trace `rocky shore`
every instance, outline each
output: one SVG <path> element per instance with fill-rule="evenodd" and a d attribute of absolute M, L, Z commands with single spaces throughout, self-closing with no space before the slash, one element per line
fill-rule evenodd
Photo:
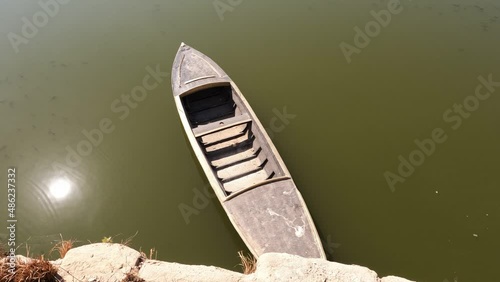
<path fill-rule="evenodd" d="M 125 281 L 140 282 L 158 281 L 165 282 L 175 281 L 194 282 L 225 282 L 290 281 L 295 282 L 314 281 L 323 282 L 327 281 L 346 282 L 407 282 L 411 280 L 393 276 L 379 278 L 376 272 L 365 267 L 354 265 L 349 265 L 318 259 L 308 259 L 293 255 L 278 253 L 268 253 L 260 256 L 255 272 L 247 275 L 212 266 L 194 265 L 185 265 L 177 263 L 147 259 L 139 252 L 125 245 L 108 243 L 97 243 L 74 248 L 68 251 L 64 258 L 51 262 L 57 270 L 58 279 L 65 281 L 104 282 L 121 282 Z M 4 270 L 8 262 L 6 257 L 0 265 Z M 31 260 L 18 255 L 17 261 L 28 261 Z"/>

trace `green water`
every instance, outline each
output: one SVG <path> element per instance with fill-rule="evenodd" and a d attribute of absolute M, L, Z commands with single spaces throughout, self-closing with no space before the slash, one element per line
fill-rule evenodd
<path fill-rule="evenodd" d="M 268 130 L 303 195 L 320 233 L 330 260 L 367 266 L 382 275 L 398 275 L 420 281 L 496 281 L 500 244 L 500 181 L 498 174 L 500 150 L 499 87 L 485 100 L 470 98 L 479 84 L 478 76 L 500 82 L 500 2 L 480 0 L 430 1 L 404 1 L 391 7 L 391 1 L 234 1 L 218 13 L 212 1 L 70 1 L 44 20 L 41 5 L 34 1 L 0 1 L 0 148 L 0 221 L 7 226 L 7 167 L 17 167 L 16 243 L 29 242 L 33 252 L 47 253 L 59 235 L 80 240 L 78 244 L 100 241 L 103 236 L 113 236 L 116 243 L 138 232 L 130 245 L 147 251 L 156 247 L 159 259 L 191 264 L 208 264 L 239 271 L 237 251 L 246 249 L 215 198 L 195 197 L 195 191 L 203 191 L 207 181 L 196 162 L 182 130 L 171 93 L 169 77 L 158 76 L 158 84 L 137 102 L 122 100 L 151 73 L 146 68 L 169 72 L 179 44 L 183 41 L 210 56 L 234 79 L 266 127 L 280 110 L 296 116 L 278 130 Z M 355 47 L 356 26 L 362 29 L 374 19 L 371 13 L 389 9 L 397 10 L 363 48 Z M 429 155 L 414 153 L 414 172 L 404 178 L 398 171 L 400 154 L 406 161 L 417 147 L 414 141 L 428 139 L 436 128 L 441 129 L 441 142 L 427 148 Z M 32 23 L 34 14 L 40 27 L 23 35 L 23 16 Z M 356 49 L 348 62 L 340 48 L 342 41 Z M 197 213 L 184 218 L 178 206 L 194 207 Z M 84 131 L 94 133 L 95 145 L 86 148 Z M 463 104 L 465 98 L 471 111 L 454 112 L 453 104 Z M 384 174 L 396 175 L 392 191 Z M 76 157 L 67 152 L 79 147 L 85 156 Z M 4 241 L 9 236 L 3 227 L 0 236 Z M 227 1 L 214 2 L 220 8 Z"/>

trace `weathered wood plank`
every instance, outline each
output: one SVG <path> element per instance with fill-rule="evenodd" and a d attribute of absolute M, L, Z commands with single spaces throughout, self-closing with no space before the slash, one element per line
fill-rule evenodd
<path fill-rule="evenodd" d="M 262 169 L 261 169 L 256 172 L 251 174 L 249 174 L 244 176 L 223 184 L 225 190 L 229 192 L 234 192 L 239 190 L 247 186 L 249 186 L 263 181 L 267 179 L 269 175 L 268 175 L 266 171 Z"/>
<path fill-rule="evenodd" d="M 255 188 L 226 202 L 225 204 L 227 211 L 232 217 L 235 224 L 239 226 L 251 245 L 256 247 L 256 253 L 275 252 L 284 252 L 305 257 L 321 257 L 323 251 L 320 241 L 315 240 L 316 232 L 312 223 L 309 219 L 307 210 L 302 204 L 300 195 L 291 179 L 272 183 Z"/>
<path fill-rule="evenodd" d="M 205 125 L 201 125 L 193 129 L 193 134 L 194 132 L 195 137 L 199 137 L 205 135 L 219 131 L 245 123 L 252 121 L 248 115 L 249 114 L 241 114 L 243 115 L 238 115 L 234 117 L 232 117 Z"/>

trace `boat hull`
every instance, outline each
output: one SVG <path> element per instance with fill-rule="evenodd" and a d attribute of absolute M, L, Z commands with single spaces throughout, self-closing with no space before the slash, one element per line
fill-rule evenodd
<path fill-rule="evenodd" d="M 223 203 L 227 213 L 231 215 L 233 224 L 237 226 L 241 233 L 245 234 L 247 244 L 253 246 L 254 252 L 258 254 L 269 252 L 284 252 L 305 257 L 323 257 L 323 251 L 318 244 L 316 231 L 311 222 L 307 211 L 304 207 L 304 203 L 302 198 L 291 178 L 263 185 L 246 192 L 243 196 L 235 197 Z"/>
<path fill-rule="evenodd" d="M 214 191 L 233 225 L 253 255 L 257 257 L 266 252 L 280 252 L 315 258 L 325 258 L 325 254 L 315 226 L 304 201 L 282 159 L 257 117 L 236 85 L 218 65 L 205 55 L 182 43 L 174 62 L 172 72 L 172 87 L 175 101 L 183 127 L 194 152 Z"/>

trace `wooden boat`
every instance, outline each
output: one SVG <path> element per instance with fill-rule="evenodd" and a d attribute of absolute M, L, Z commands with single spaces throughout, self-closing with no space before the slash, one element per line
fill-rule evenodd
<path fill-rule="evenodd" d="M 325 254 L 315 226 L 303 199 L 283 161 L 257 117 L 236 85 L 224 71 L 212 60 L 200 52 L 182 43 L 174 60 L 172 72 L 172 86 L 175 102 L 185 131 L 197 158 L 218 198 L 235 228 L 255 257 L 267 252 L 280 252 L 299 255 L 304 257 L 325 258 Z"/>

